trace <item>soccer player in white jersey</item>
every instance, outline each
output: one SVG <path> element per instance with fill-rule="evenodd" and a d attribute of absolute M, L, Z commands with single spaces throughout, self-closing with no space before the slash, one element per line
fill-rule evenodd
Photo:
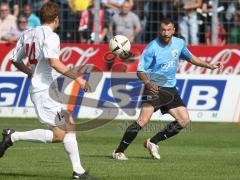
<path fill-rule="evenodd" d="M 23 132 L 17 132 L 11 129 L 3 129 L 3 139 L 0 145 L 0 157 L 3 157 L 5 151 L 16 142 L 19 141 L 53 142 L 63 142 L 66 151 L 71 161 L 73 168 L 73 179 L 93 179 L 84 169 L 81 165 L 77 141 L 76 139 L 75 126 L 72 117 L 69 112 L 62 110 L 66 109 L 64 105 L 55 101 L 50 97 L 49 92 L 55 89 L 50 90 L 51 84 L 57 76 L 57 72 L 77 81 L 85 91 L 90 91 L 90 87 L 86 81 L 76 73 L 67 68 L 59 59 L 60 47 L 60 40 L 58 35 L 54 31 L 59 25 L 59 6 L 55 3 L 50 2 L 43 5 L 40 11 L 40 17 L 43 25 L 36 28 L 25 31 L 17 43 L 12 60 L 13 64 L 21 71 L 28 75 L 31 80 L 30 96 L 35 108 L 39 121 L 47 125 L 50 129 L 39 129 Z M 26 67 L 22 61 L 24 57 L 28 57 L 31 68 Z"/>

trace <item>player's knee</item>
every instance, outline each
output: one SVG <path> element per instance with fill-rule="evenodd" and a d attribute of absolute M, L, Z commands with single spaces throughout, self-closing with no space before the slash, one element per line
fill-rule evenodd
<path fill-rule="evenodd" d="M 65 136 L 65 132 L 57 132 L 59 133 L 54 133 L 53 142 L 62 142 Z"/>
<path fill-rule="evenodd" d="M 142 127 L 146 126 L 149 121 L 149 119 L 145 118 L 139 118 L 137 121 L 138 124 Z"/>

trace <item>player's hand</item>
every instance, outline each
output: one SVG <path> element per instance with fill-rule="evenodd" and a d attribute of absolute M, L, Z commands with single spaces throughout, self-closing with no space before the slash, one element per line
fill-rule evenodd
<path fill-rule="evenodd" d="M 86 92 L 91 92 L 91 86 L 87 83 L 89 82 L 86 82 L 84 88 L 82 89 Z"/>
<path fill-rule="evenodd" d="M 28 78 L 31 79 L 33 75 L 33 74 L 30 70 L 27 74 Z"/>
<path fill-rule="evenodd" d="M 216 62 L 218 63 L 211 64 L 209 68 L 212 70 L 217 69 L 219 69 L 221 71 L 222 70 L 224 66 L 222 62 Z"/>
<path fill-rule="evenodd" d="M 149 89 L 148 90 L 154 94 L 158 94 L 159 90 L 158 92 L 158 87 L 155 85 L 148 82 L 148 83 L 145 84 L 145 88 Z"/>
<path fill-rule="evenodd" d="M 129 40 L 132 44 L 134 41 L 135 37 L 136 36 L 132 35 L 129 37 Z"/>
<path fill-rule="evenodd" d="M 91 92 L 91 88 L 87 81 L 81 77 L 80 77 L 76 79 L 78 83 L 79 83 L 81 88 L 86 92 Z"/>

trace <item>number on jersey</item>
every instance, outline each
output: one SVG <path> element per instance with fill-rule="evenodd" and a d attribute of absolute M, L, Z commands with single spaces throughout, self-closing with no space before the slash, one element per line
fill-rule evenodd
<path fill-rule="evenodd" d="M 36 54 L 35 47 L 35 43 L 34 41 L 31 45 L 31 48 L 30 46 L 29 48 L 30 45 L 28 42 L 26 45 L 26 49 L 25 47 L 26 51 L 26 54 L 28 57 L 30 65 L 31 64 L 37 64 Z M 30 48 L 30 52 L 29 49 Z"/>

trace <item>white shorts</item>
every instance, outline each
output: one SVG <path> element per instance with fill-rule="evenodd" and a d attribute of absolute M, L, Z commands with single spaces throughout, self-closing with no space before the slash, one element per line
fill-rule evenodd
<path fill-rule="evenodd" d="M 65 119 L 66 105 L 62 104 L 61 103 L 54 100 L 49 96 L 49 94 L 48 90 L 44 91 L 34 93 L 30 93 L 30 96 L 35 108 L 36 113 L 40 122 L 45 124 L 49 126 L 57 126 L 62 125 L 65 123 Z"/>

